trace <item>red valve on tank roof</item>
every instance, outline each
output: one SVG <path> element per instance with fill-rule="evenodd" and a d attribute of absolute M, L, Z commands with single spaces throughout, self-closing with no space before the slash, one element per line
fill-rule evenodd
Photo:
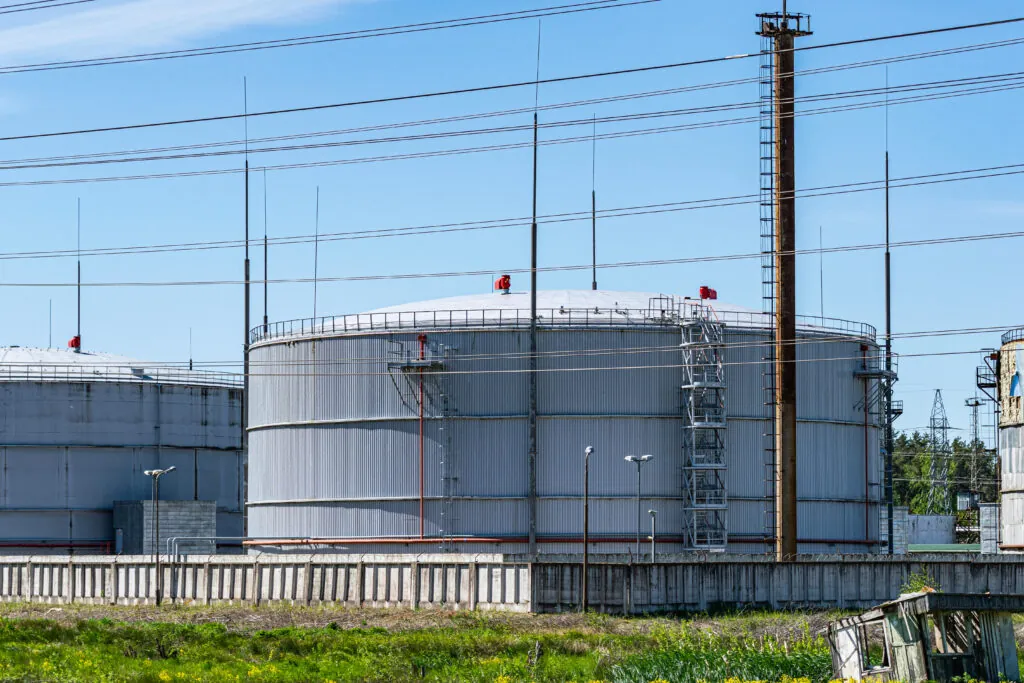
<path fill-rule="evenodd" d="M 77 349 L 81 348 L 81 337 L 77 335 L 70 339 L 68 343 L 68 347 L 73 349 Z"/>
<path fill-rule="evenodd" d="M 494 282 L 494 290 L 500 290 L 504 294 L 508 294 L 510 290 L 511 286 L 511 278 L 509 274 L 504 274 Z"/>

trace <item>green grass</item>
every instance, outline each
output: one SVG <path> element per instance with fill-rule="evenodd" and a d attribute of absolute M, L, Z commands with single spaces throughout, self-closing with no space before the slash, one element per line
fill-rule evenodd
<path fill-rule="evenodd" d="M 0 680 L 23 681 L 403 681 L 638 681 L 716 681 L 732 677 L 749 680 L 779 680 L 785 676 L 824 680 L 830 679 L 830 657 L 824 640 L 806 633 L 784 644 L 768 636 L 739 634 L 715 635 L 687 623 L 661 619 L 632 629 L 612 628 L 602 617 L 588 617 L 563 629 L 511 627 L 498 620 L 471 619 L 453 620 L 442 627 L 409 630 L 378 628 L 292 627 L 253 631 L 230 629 L 219 623 L 194 624 L 87 619 L 64 624 L 44 619 L 0 619 Z"/>

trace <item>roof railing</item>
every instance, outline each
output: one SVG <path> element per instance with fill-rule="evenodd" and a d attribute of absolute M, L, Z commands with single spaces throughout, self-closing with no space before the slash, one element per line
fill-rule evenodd
<path fill-rule="evenodd" d="M 1005 345 L 1012 342 L 1024 340 L 1024 327 L 1010 330 L 1003 334 L 1001 338 L 1001 343 Z"/>
<path fill-rule="evenodd" d="M 529 328 L 531 312 L 527 309 L 481 309 L 379 312 L 287 320 L 256 326 L 250 332 L 250 344 L 275 339 L 359 332 L 480 328 Z M 695 300 L 683 300 L 674 311 L 643 309 L 607 308 L 575 308 L 563 307 L 538 310 L 538 325 L 551 327 L 673 327 L 685 318 L 685 307 L 699 305 Z M 874 327 L 865 323 L 815 316 L 797 316 L 797 322 L 805 332 L 819 331 L 824 334 L 844 334 L 859 339 L 876 340 L 877 333 Z M 770 321 L 764 313 L 753 311 L 715 311 L 722 324 L 762 328 L 770 327 Z"/>
<path fill-rule="evenodd" d="M 227 372 L 195 370 L 173 367 L 148 367 L 133 365 L 1 363 L 0 368 L 0 382 L 65 382 L 78 383 L 89 382 L 186 385 L 235 388 L 243 386 L 242 375 Z"/>

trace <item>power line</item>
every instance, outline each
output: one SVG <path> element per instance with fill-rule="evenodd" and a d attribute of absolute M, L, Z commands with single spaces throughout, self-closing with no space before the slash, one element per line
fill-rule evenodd
<path fill-rule="evenodd" d="M 342 135 L 459 122 L 484 118 L 503 117 L 533 112 L 533 107 L 526 107 L 473 113 L 460 115 L 321 131 L 304 132 L 250 139 L 253 144 Z M 901 55 L 816 68 L 795 72 L 795 76 L 807 76 L 825 73 L 942 56 L 1022 44 L 1024 38 L 1018 38 Z M 615 95 L 559 102 L 540 106 L 539 111 L 556 110 L 637 99 L 658 97 L 758 82 L 758 77 L 753 77 Z M 247 141 L 240 139 L 118 151 L 86 153 L 60 156 L 27 158 L 9 161 L 3 163 L 25 163 L 39 161 L 99 158 L 127 154 L 157 153 L 244 145 Z"/>
<path fill-rule="evenodd" d="M 511 274 L 521 274 L 531 270 L 520 268 L 490 268 L 483 270 L 377 275 L 318 277 L 316 282 L 346 282 L 444 278 L 490 275 L 499 271 Z M 762 257 L 759 252 L 713 256 L 642 260 L 597 264 L 601 269 L 642 267 L 744 260 Z M 892 248 L 900 248 L 1018 238 L 1024 237 L 1024 231 L 940 237 L 889 243 Z M 99 282 L 81 283 L 86 287 L 142 287 L 219 286 L 245 284 L 237 280 L 193 281 L 173 281 Z M 815 248 L 782 253 L 798 255 L 876 250 L 884 248 L 884 243 L 870 243 L 822 249 Z M 77 283 L 59 282 L 0 282 L 1 288 L 75 287 Z M 570 265 L 538 267 L 538 272 L 565 272 L 591 269 L 592 263 Z M 285 284 L 312 283 L 314 278 L 280 278 L 265 280 L 249 280 L 254 283 Z"/>
<path fill-rule="evenodd" d="M 38 0 L 34 2 L 26 2 L 7 5 L 0 5 L 0 15 L 18 13 L 29 11 L 44 10 L 94 2 L 97 0 L 62 0 L 58 2 L 57 0 Z"/>
<path fill-rule="evenodd" d="M 732 61 L 760 56 L 758 52 L 669 63 L 589 73 L 446 90 L 416 93 L 309 106 L 285 108 L 240 114 L 230 114 L 92 128 L 18 135 L 0 137 L 0 141 L 20 140 L 110 132 L 233 120 L 247 116 L 251 118 L 398 102 L 537 86 L 643 73 Z M 944 33 L 1018 23 L 1024 21 L 1024 17 L 971 24 L 964 24 L 920 31 L 886 35 L 794 48 L 794 51 L 814 50 Z"/>
<path fill-rule="evenodd" d="M 319 241 L 341 241 L 521 227 L 529 224 L 529 217 L 510 218 L 421 225 L 408 227 L 326 233 L 319 236 Z M 646 204 L 600 210 L 598 214 L 603 219 L 736 206 L 758 202 L 756 193 L 675 202 Z M 891 187 L 900 188 L 1024 173 L 1024 163 L 934 173 L 897 178 L 890 181 Z M 245 242 L 239 240 L 210 241 L 119 247 L 96 248 L 81 252 L 87 256 L 96 256 L 193 251 L 243 247 Z M 806 188 L 797 192 L 797 198 L 809 198 L 879 190 L 883 188 L 884 179 Z M 65 257 L 78 254 L 74 249 L 41 251 L 0 253 L 0 260 L 8 260 Z M 590 212 L 585 210 L 541 215 L 538 223 L 549 224 L 589 220 Z M 313 235 L 306 234 L 272 238 L 268 241 L 278 247 L 312 242 Z M 853 247 L 832 247 L 812 251 L 826 253 L 836 250 L 849 250 Z M 1015 237 L 1017 233 L 997 233 Z M 735 258 L 747 258 L 746 254 L 738 254 Z M 726 257 L 705 257 L 718 259 Z"/>
<path fill-rule="evenodd" d="M 532 146 L 532 142 L 514 142 L 473 147 L 375 156 L 269 165 L 262 166 L 263 170 L 291 170 L 441 157 L 520 149 Z M 239 174 L 245 171 L 240 168 L 226 168 L 130 175 L 0 182 L 0 187 L 36 186 L 165 179 Z M 614 139 L 757 122 L 757 116 L 717 121 L 681 124 L 598 134 L 598 139 Z M 918 96 L 889 101 L 890 105 L 934 100 L 1019 89 L 1024 86 L 1022 82 L 1011 85 L 986 86 L 967 91 Z M 794 113 L 796 117 L 867 109 L 885 106 L 883 99 L 872 102 L 829 107 Z M 585 142 L 592 143 L 592 135 L 579 135 L 540 141 L 539 145 L 546 146 Z M 12 170 L 17 167 L 9 166 L 0 170 Z M 330 143 L 334 146 L 347 143 Z M 136 159 L 142 161 L 153 159 Z"/>
<path fill-rule="evenodd" d="M 59 157 L 0 161 L 0 170 L 16 170 L 54 168 L 222 157 L 250 154 L 304 151 L 374 144 L 390 144 L 472 136 L 532 131 L 532 123 L 503 126 L 417 134 L 402 136 L 337 141 L 273 147 L 254 147 L 153 156 L 126 156 L 113 159 L 111 153 L 96 155 L 104 158 L 85 159 L 81 154 L 77 158 Z M 889 100 L 893 105 L 1024 88 L 1024 72 L 1009 73 L 908 84 L 885 89 L 876 88 L 842 91 L 803 96 L 794 100 L 802 102 L 818 102 L 869 97 L 889 92 L 911 92 L 948 88 L 965 88 L 959 92 Z M 640 120 L 732 111 L 757 108 L 760 104 L 757 100 L 681 109 L 671 109 L 598 117 L 596 123 L 621 123 Z M 828 107 L 803 111 L 796 114 L 802 116 L 877 107 L 882 101 Z M 593 125 L 595 118 L 553 121 L 538 125 L 542 130 Z M 603 134 L 599 137 L 606 139 L 672 131 L 674 127 L 666 129 L 622 131 Z M 687 130 L 750 122 L 751 118 L 704 122 L 685 126 Z M 543 141 L 542 145 L 579 141 L 579 136 Z M 444 151 L 430 153 L 441 156 Z M 981 86 L 972 89 L 967 86 Z"/>
<path fill-rule="evenodd" d="M 447 29 L 502 23 L 527 19 L 571 14 L 654 3 L 662 0 L 594 0 L 588 2 L 478 16 L 343 32 L 187 49 L 132 54 L 108 57 L 29 64 L 0 67 L 0 74 L 22 73 L 61 70 L 134 63 L 161 61 L 176 59 L 266 50 L 401 35 Z M 77 4 L 95 0 L 67 0 L 64 4 Z"/>

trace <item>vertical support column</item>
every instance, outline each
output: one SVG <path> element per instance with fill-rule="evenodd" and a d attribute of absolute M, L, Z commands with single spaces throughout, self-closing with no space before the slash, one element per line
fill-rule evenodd
<path fill-rule="evenodd" d="M 790 559 L 797 554 L 797 449 L 796 344 L 795 180 L 794 70 L 793 33 L 782 29 L 776 37 L 775 47 L 776 147 L 776 199 L 775 267 L 776 273 L 775 374 L 777 398 L 775 408 L 777 467 L 776 524 L 776 556 L 778 560 Z"/>

